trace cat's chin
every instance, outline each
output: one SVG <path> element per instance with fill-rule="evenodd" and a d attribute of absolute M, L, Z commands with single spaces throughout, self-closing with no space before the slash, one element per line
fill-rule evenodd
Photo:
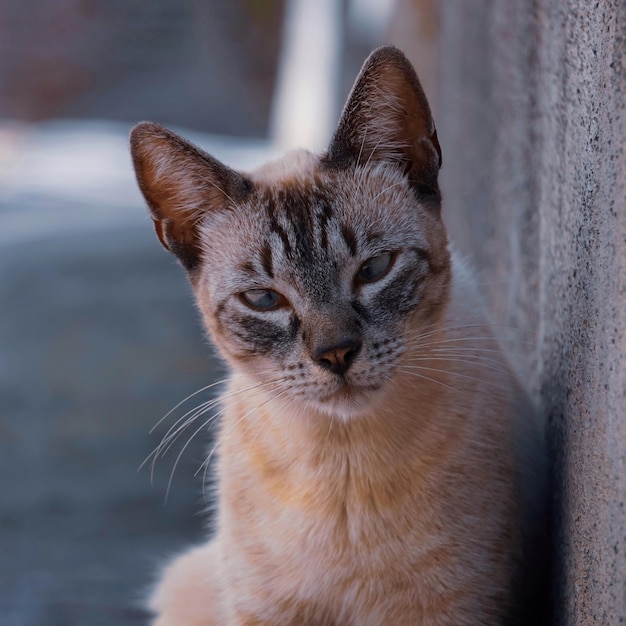
<path fill-rule="evenodd" d="M 330 395 L 320 399 L 309 402 L 320 412 L 334 418 L 344 420 L 354 419 L 371 412 L 375 408 L 376 398 L 379 394 L 379 390 L 376 388 L 360 389 L 349 386 L 345 386 Z"/>

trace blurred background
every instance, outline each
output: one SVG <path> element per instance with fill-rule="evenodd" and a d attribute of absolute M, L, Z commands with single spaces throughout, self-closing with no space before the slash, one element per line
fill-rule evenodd
<path fill-rule="evenodd" d="M 225 375 L 203 334 L 183 272 L 158 243 L 134 181 L 127 145 L 127 134 L 135 122 L 148 118 L 174 128 L 229 164 L 244 170 L 291 146 L 324 147 L 362 61 L 373 47 L 388 41 L 402 46 L 414 62 L 436 109 L 437 0 L 300 0 L 0 0 L 0 623 L 6 626 L 130 625 L 147 623 L 140 601 L 161 561 L 202 536 L 207 522 L 201 466 L 210 446 L 211 432 L 200 432 L 175 461 L 194 429 L 186 431 L 175 446 L 151 468 L 138 469 L 178 417 L 216 394 L 211 388 L 189 399 L 157 425 L 160 419 L 191 394 Z"/>

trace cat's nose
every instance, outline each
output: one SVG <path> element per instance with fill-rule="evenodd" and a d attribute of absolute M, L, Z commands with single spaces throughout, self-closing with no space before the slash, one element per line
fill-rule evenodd
<path fill-rule="evenodd" d="M 352 339 L 331 347 L 326 347 L 318 349 L 315 353 L 315 359 L 320 366 L 331 371 L 336 374 L 342 375 L 348 370 L 361 348 L 362 344 L 361 339 Z"/>

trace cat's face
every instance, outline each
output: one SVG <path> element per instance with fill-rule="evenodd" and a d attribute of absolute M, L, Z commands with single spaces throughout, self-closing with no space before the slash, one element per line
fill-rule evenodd
<path fill-rule="evenodd" d="M 207 327 L 220 351 L 235 368 L 245 371 L 268 393 L 287 402 L 304 402 L 332 415 L 346 417 L 364 412 L 387 391 L 410 335 L 439 317 L 447 304 L 450 270 L 445 231 L 440 218 L 437 178 L 441 157 L 432 118 L 414 71 L 398 50 L 386 48 L 372 53 L 358 78 L 328 151 L 319 158 L 301 150 L 250 175 L 238 174 L 157 124 L 141 124 L 132 132 L 131 143 L 138 180 L 152 212 L 158 236 L 165 247 L 176 254 L 188 273 Z"/>
<path fill-rule="evenodd" d="M 250 374 L 278 398 L 301 400 L 326 412 L 346 416 L 367 410 L 372 400 L 385 389 L 405 348 L 409 326 L 429 324 L 440 314 L 446 302 L 449 279 L 449 262 L 444 230 L 429 206 L 423 206 L 400 170 L 381 163 L 341 170 L 324 167 L 311 154 L 289 154 L 284 160 L 252 177 L 253 191 L 233 210 L 208 217 L 200 232 L 204 260 L 193 286 L 206 323 L 221 352 L 234 366 Z"/>

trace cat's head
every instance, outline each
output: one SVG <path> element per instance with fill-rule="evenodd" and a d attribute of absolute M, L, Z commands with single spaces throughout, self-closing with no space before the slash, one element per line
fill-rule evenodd
<path fill-rule="evenodd" d="M 440 197 L 437 180 L 441 154 L 429 107 L 413 68 L 399 50 L 387 47 L 372 53 L 358 77 L 327 152 L 319 157 L 304 151 L 294 152 L 249 174 L 237 173 L 156 123 L 141 123 L 131 134 L 132 153 L 139 184 L 149 206 L 160 242 L 177 256 L 187 272 L 203 316 L 215 344 L 232 366 L 245 372 L 279 397 L 296 402 L 301 400 L 328 413 L 344 417 L 367 411 L 374 399 L 383 397 L 412 333 L 438 320 L 447 304 L 450 280 L 450 264 L 446 236 L 440 215 Z"/>

